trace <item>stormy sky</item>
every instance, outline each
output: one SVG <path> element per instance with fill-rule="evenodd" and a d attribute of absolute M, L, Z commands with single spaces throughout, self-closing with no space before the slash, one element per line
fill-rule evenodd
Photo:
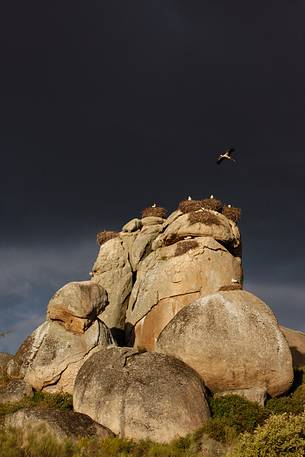
<path fill-rule="evenodd" d="M 143 208 L 156 202 L 172 211 L 185 197 L 203 198 L 212 194 L 225 202 L 242 208 L 240 227 L 242 232 L 245 287 L 268 303 L 282 324 L 305 331 L 305 245 L 304 241 L 305 203 L 305 0 L 275 0 L 253 2 L 216 0 L 99 0 L 86 2 L 63 0 L 49 2 L 12 0 L 2 4 L 0 14 L 0 151 L 1 157 L 0 178 L 0 331 L 11 331 L 0 339 L 0 351 L 14 352 L 27 335 L 43 321 L 48 301 L 55 291 L 69 281 L 87 279 L 98 250 L 95 239 L 97 230 L 118 229 L 131 218 L 139 216 Z M 216 153 L 230 146 L 236 147 L 237 163 L 215 164 Z"/>

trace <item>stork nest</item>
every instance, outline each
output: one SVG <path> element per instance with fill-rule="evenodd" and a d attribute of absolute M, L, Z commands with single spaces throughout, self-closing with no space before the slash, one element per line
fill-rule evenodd
<path fill-rule="evenodd" d="M 201 200 L 201 207 L 205 209 L 212 210 L 219 212 L 221 212 L 223 207 L 223 205 L 221 201 L 217 199 L 213 198 L 208 198 Z"/>
<path fill-rule="evenodd" d="M 165 208 L 156 206 L 157 207 L 150 207 L 143 209 L 142 214 L 142 218 L 148 217 L 151 216 L 163 218 L 166 218 L 167 212 L 167 211 Z"/>
<path fill-rule="evenodd" d="M 241 209 L 236 207 L 232 207 L 224 206 L 222 213 L 229 219 L 236 223 L 237 223 L 240 218 L 241 214 Z"/>
<path fill-rule="evenodd" d="M 207 225 L 211 225 L 216 224 L 214 225 L 219 225 L 219 220 L 217 216 L 209 211 L 201 210 L 202 211 L 198 211 L 189 213 L 188 218 L 188 222 L 189 220 L 190 224 L 201 223 Z"/>
<path fill-rule="evenodd" d="M 194 249 L 199 246 L 198 242 L 195 240 L 188 240 L 184 241 L 180 241 L 177 245 L 174 256 L 179 256 L 184 254 L 189 251 L 189 250 Z"/>
<path fill-rule="evenodd" d="M 222 286 L 217 290 L 219 291 L 226 291 L 241 290 L 242 288 L 241 284 L 237 283 L 232 284 L 223 286 Z"/>
<path fill-rule="evenodd" d="M 119 234 L 119 232 L 111 231 L 102 231 L 98 233 L 97 232 L 96 240 L 97 238 L 97 243 L 101 246 L 106 242 L 110 240 L 111 239 L 116 238 Z"/>
<path fill-rule="evenodd" d="M 201 200 L 184 200 L 180 202 L 178 207 L 181 212 L 186 213 L 192 212 L 200 209 L 202 205 L 201 204 Z"/>

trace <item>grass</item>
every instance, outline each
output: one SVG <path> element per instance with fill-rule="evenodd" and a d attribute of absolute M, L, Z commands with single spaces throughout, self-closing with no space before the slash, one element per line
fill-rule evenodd
<path fill-rule="evenodd" d="M 209 211 L 202 210 L 194 212 L 190 212 L 188 216 L 188 219 L 191 225 L 192 224 L 199 223 L 207 225 L 211 225 L 216 224 L 214 225 L 219 225 L 219 221 L 216 215 L 210 212 L 210 211 Z"/>
<path fill-rule="evenodd" d="M 4 457 L 128 457 L 197 457 L 202 456 L 201 447 L 202 433 L 196 432 L 185 437 L 176 440 L 168 444 L 156 443 L 149 440 L 142 440 L 138 442 L 131 440 L 116 437 L 112 437 L 101 440 L 97 438 L 81 438 L 74 442 L 68 439 L 63 440 L 59 440 L 47 433 L 43 427 L 40 427 L 26 432 L 21 430 L 16 429 L 0 430 L 0 455 Z"/>
<path fill-rule="evenodd" d="M 102 232 L 98 232 L 96 237 L 97 241 L 97 243 L 101 246 L 106 242 L 112 239 L 117 237 L 119 234 L 119 232 L 111 231 L 100 231 Z"/>
<path fill-rule="evenodd" d="M 155 207 L 148 207 L 142 210 L 142 218 L 153 216 L 154 217 L 166 218 L 167 212 L 167 210 L 166 209 L 162 207 L 157 206 Z"/>
<path fill-rule="evenodd" d="M 236 207 L 232 207 L 224 206 L 223 210 L 222 211 L 223 215 L 227 217 L 229 219 L 236 223 L 238 222 L 241 216 L 241 209 Z"/>
<path fill-rule="evenodd" d="M 179 256 L 184 254 L 189 251 L 189 250 L 194 249 L 199 246 L 198 242 L 195 240 L 187 240 L 185 241 L 180 241 L 177 245 L 175 252 L 175 256 Z"/>
<path fill-rule="evenodd" d="M 0 404 L 0 416 L 12 413 L 24 408 L 40 408 L 49 409 L 68 410 L 72 410 L 73 406 L 72 395 L 68 394 L 51 394 L 40 392 L 35 392 L 32 398 L 28 397 L 16 402 Z"/>

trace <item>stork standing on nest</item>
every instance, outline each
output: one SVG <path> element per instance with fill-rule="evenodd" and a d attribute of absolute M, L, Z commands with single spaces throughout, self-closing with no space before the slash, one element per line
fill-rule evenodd
<path fill-rule="evenodd" d="M 235 162 L 237 161 L 232 157 L 232 155 L 235 150 L 234 148 L 228 148 L 224 153 L 219 155 L 217 161 L 218 166 L 223 160 L 229 160 Z"/>

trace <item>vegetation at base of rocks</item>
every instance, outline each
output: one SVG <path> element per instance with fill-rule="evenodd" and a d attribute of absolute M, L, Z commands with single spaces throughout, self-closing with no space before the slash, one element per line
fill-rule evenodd
<path fill-rule="evenodd" d="M 167 212 L 167 210 L 166 209 L 162 207 L 157 206 L 155 207 L 150 207 L 143 209 L 142 214 L 142 218 L 153 216 L 155 217 L 166 218 Z"/>
<path fill-rule="evenodd" d="M 208 434 L 213 438 L 226 443 L 226 436 L 229 434 L 233 435 L 233 431 L 227 430 L 227 426 L 231 428 L 235 431 L 236 435 L 246 431 L 253 431 L 258 425 L 263 423 L 266 417 L 264 408 L 255 403 L 245 399 L 236 395 L 230 395 L 222 397 L 210 399 L 209 403 L 212 417 L 210 422 Z M 214 422 L 215 432 L 219 438 L 217 438 L 213 434 L 213 424 Z M 223 436 L 221 436 L 221 427 L 223 427 Z"/>
<path fill-rule="evenodd" d="M 223 205 L 221 201 L 217 199 L 213 198 L 208 198 L 201 200 L 201 207 L 208 210 L 215 210 L 213 211 L 221 212 L 223 207 Z"/>
<path fill-rule="evenodd" d="M 271 414 L 277 414 L 288 413 L 296 415 L 302 413 L 305 408 L 305 384 L 303 384 L 298 387 L 288 396 L 283 396 L 278 398 L 274 398 L 270 399 L 266 402 L 265 409 L 266 414 L 270 415 Z"/>
<path fill-rule="evenodd" d="M 226 285 L 222 286 L 217 290 L 219 291 L 224 291 L 241 290 L 242 288 L 242 287 L 239 283 L 235 283 L 235 284 Z"/>
<path fill-rule="evenodd" d="M 190 212 L 188 215 L 188 219 L 190 223 L 190 224 L 201 223 L 206 225 L 210 225 L 214 224 L 219 225 L 219 221 L 216 215 L 208 211 L 202 210 L 198 210 L 200 211 Z"/>
<path fill-rule="evenodd" d="M 17 402 L 15 402 L 0 404 L 0 416 L 12 413 L 24 408 L 41 408 L 48 409 L 69 410 L 73 410 L 73 402 L 72 395 L 68 394 L 52 394 L 40 392 L 35 392 L 33 397 L 27 397 Z"/>
<path fill-rule="evenodd" d="M 179 203 L 178 208 L 181 212 L 186 213 L 196 211 L 202 208 L 201 200 L 184 200 Z"/>
<path fill-rule="evenodd" d="M 176 440 L 168 444 L 156 443 L 149 440 L 142 440 L 138 442 L 131 440 L 114 437 L 103 439 L 92 437 L 84 438 L 74 441 L 67 439 L 58 440 L 50 434 L 46 433 L 42 427 L 25 433 L 20 430 L 9 429 L 7 430 L 0 430 L 0 455 L 7 457 L 128 457 L 197 457 L 202 456 L 202 449 L 204 446 L 204 455 L 208 457 L 225 455 L 220 452 L 222 446 L 209 440 L 203 444 L 203 435 L 201 431 L 196 432 L 185 437 Z"/>
<path fill-rule="evenodd" d="M 112 239 L 117 237 L 119 234 L 119 232 L 111 231 L 105 231 L 107 230 L 99 232 L 98 232 L 96 237 L 97 241 L 97 243 L 101 246 L 106 242 Z"/>
<path fill-rule="evenodd" d="M 230 457 L 257 457 L 261 456 L 270 457 L 275 457 L 279 456 L 284 457 L 303 457 L 305 454 L 305 413 L 298 415 L 289 415 L 286 413 L 279 415 L 271 415 L 262 426 L 257 427 L 254 433 L 246 433 L 240 436 L 239 441 L 234 450 L 230 453 Z"/>
<path fill-rule="evenodd" d="M 195 240 L 187 240 L 185 241 L 180 241 L 177 245 L 175 252 L 175 256 L 179 256 L 184 254 L 189 251 L 189 250 L 194 249 L 199 246 L 198 242 Z"/>
<path fill-rule="evenodd" d="M 241 216 L 241 209 L 236 207 L 223 206 L 222 214 L 228 218 L 229 219 L 236 223 L 238 222 Z"/>

